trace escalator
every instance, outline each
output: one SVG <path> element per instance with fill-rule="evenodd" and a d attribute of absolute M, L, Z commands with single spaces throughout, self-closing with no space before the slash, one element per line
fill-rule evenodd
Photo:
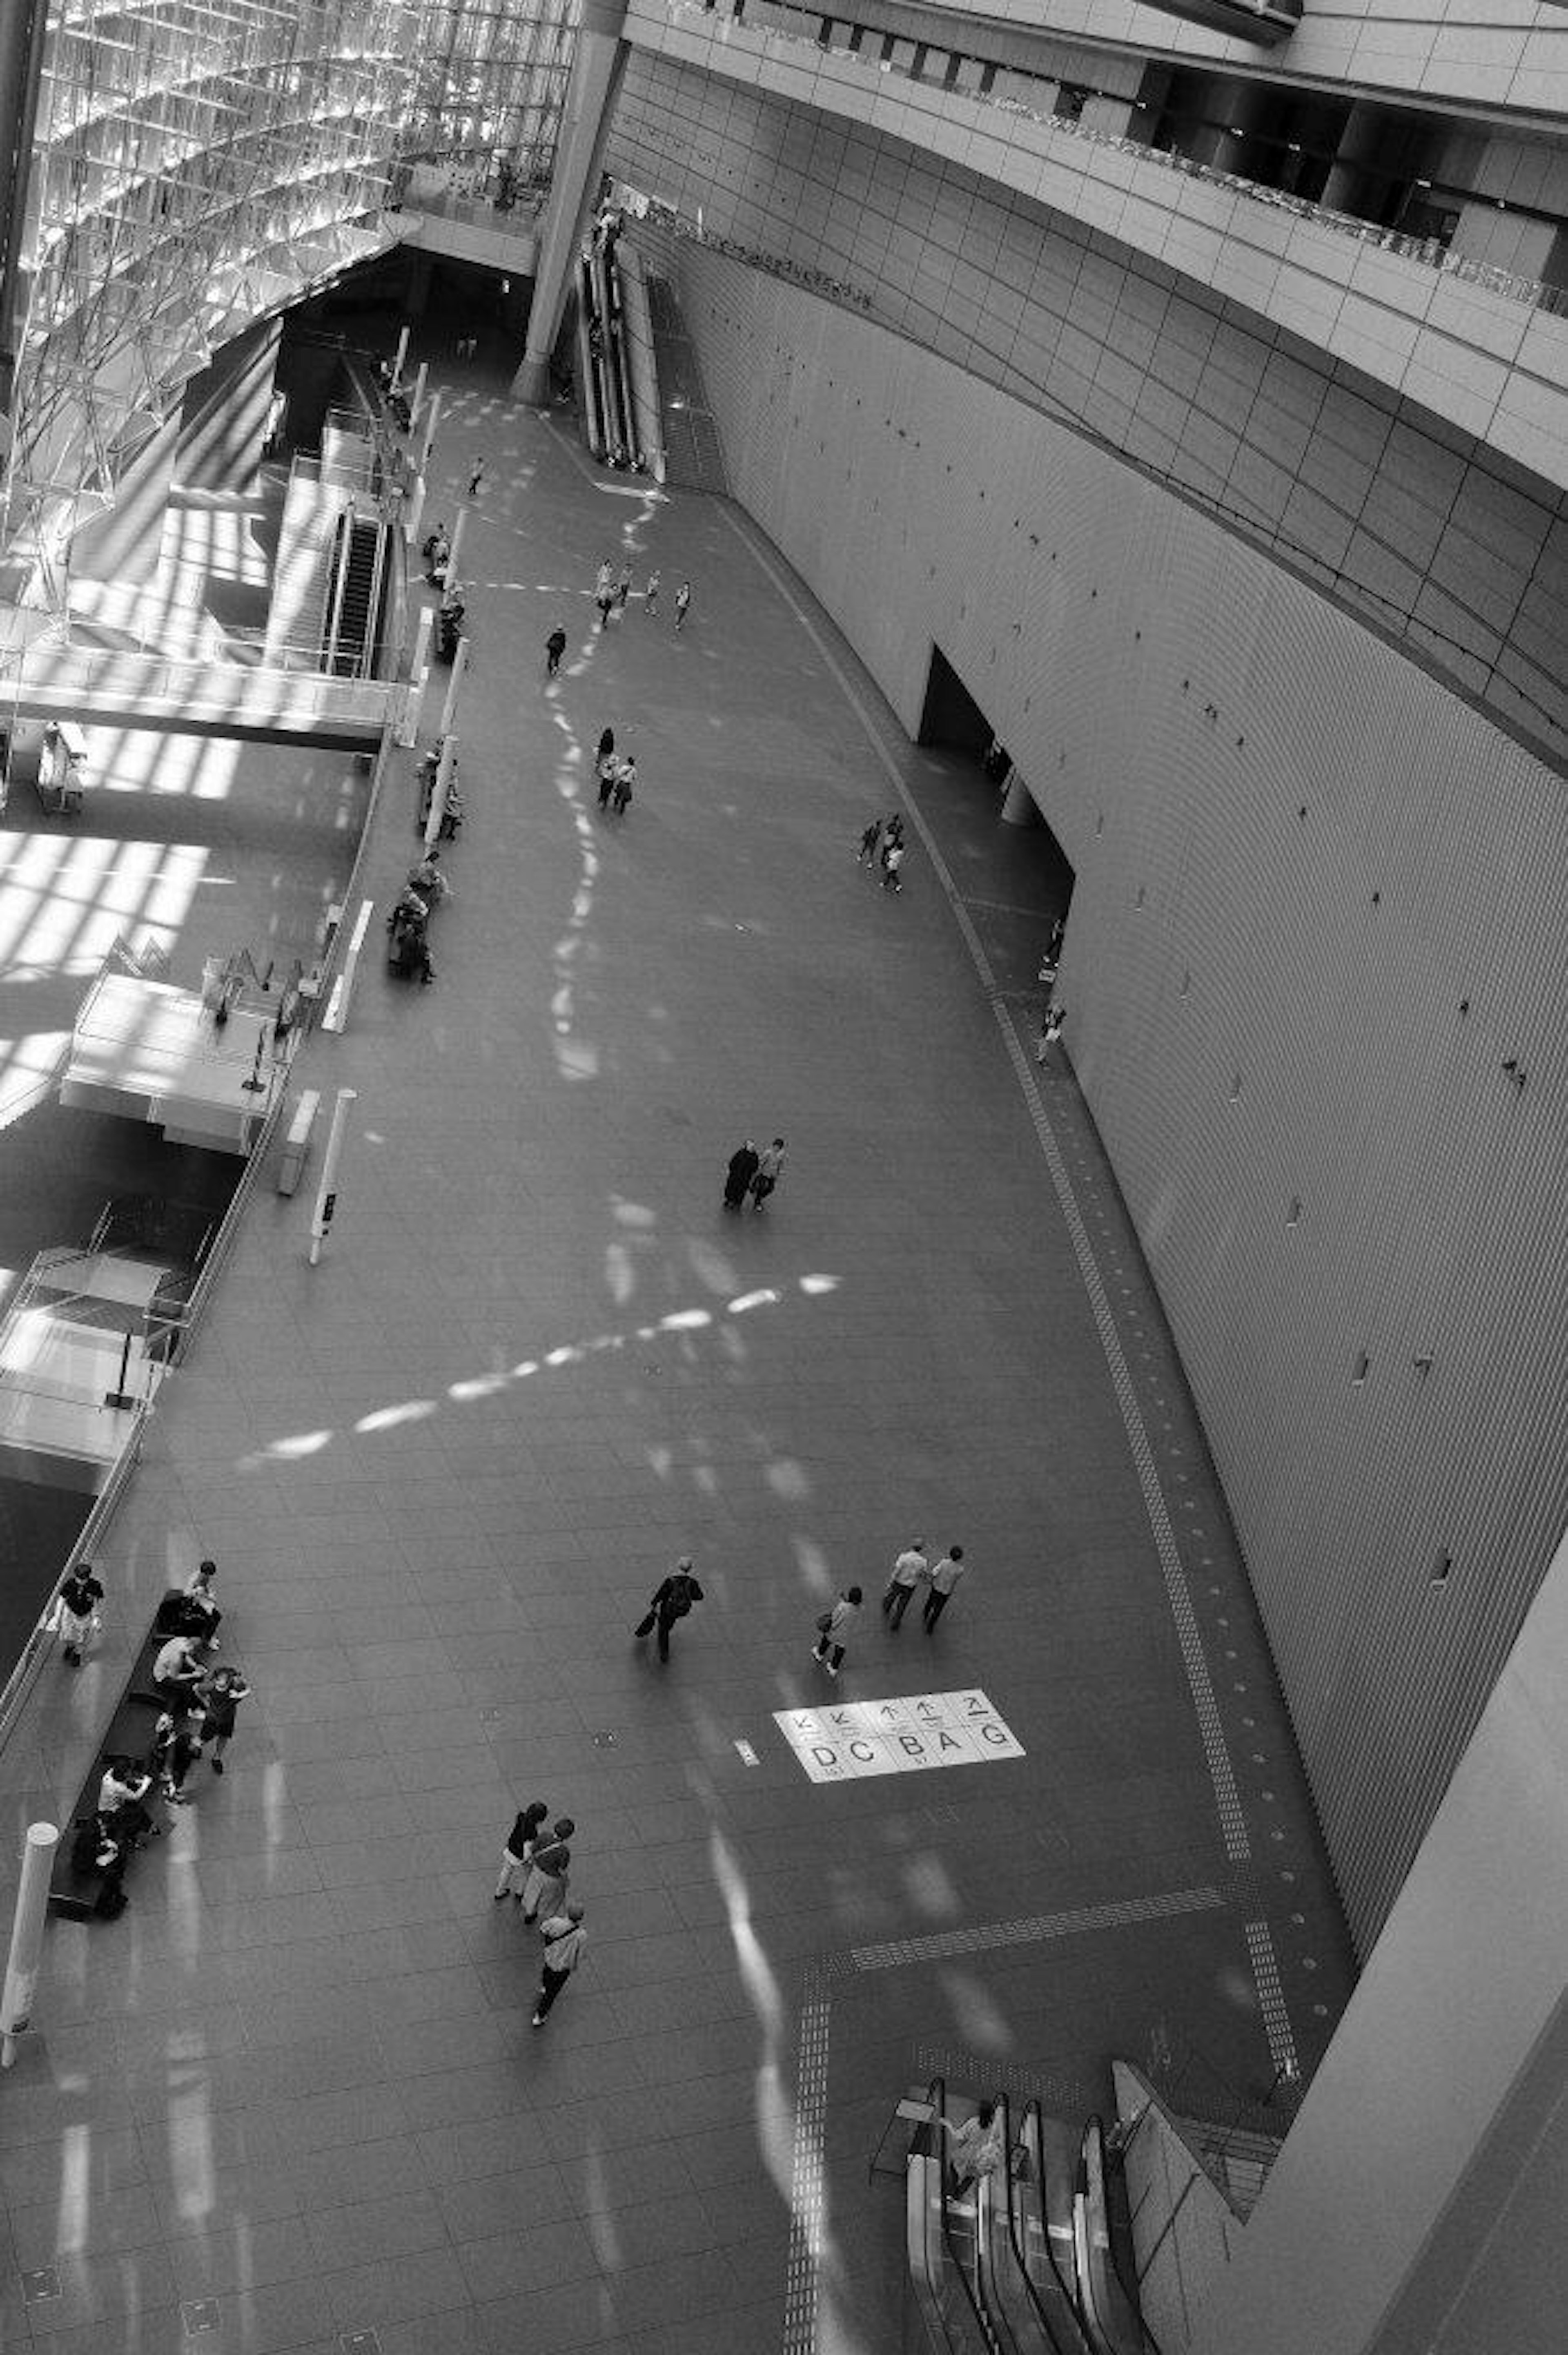
<path fill-rule="evenodd" d="M 1090 2355 L 1066 2283 L 1056 2269 L 1043 2197 L 1038 2103 L 1028 2105 L 1015 2142 L 1008 2097 L 998 2095 L 1003 2147 L 1010 2155 L 1009 2164 L 981 2183 L 982 2249 L 981 2297 L 1007 2355 Z"/>
<path fill-rule="evenodd" d="M 945 2082 L 938 2077 L 926 2092 L 930 2118 L 912 2137 L 906 2166 L 906 2256 L 922 2345 L 959 2355 L 1159 2355 L 1118 2272 L 1111 2246 L 1103 2136 L 1097 2117 L 1078 2135 L 1029 2101 L 1015 2133 L 1006 2094 L 998 2095 L 995 2105 L 1005 2161 L 955 2195 L 948 2188 L 949 2128 Z"/>
<path fill-rule="evenodd" d="M 948 2200 L 947 2190 L 946 2090 L 943 2079 L 932 2079 L 926 2096 L 931 2112 L 931 2124 L 919 2127 L 911 2141 L 906 2174 L 906 2228 L 908 2276 L 923 2344 L 938 2355 L 1003 2355 L 1002 2346 L 980 2305 L 976 2283 L 980 2264 L 974 2203 Z"/>
<path fill-rule="evenodd" d="M 343 556 L 343 576 L 337 630 L 330 667 L 338 676 L 368 677 L 376 641 L 383 554 L 383 532 L 379 522 L 353 514 Z"/>

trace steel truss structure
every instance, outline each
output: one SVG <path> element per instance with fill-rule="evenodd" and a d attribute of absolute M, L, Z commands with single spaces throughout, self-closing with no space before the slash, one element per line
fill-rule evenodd
<path fill-rule="evenodd" d="M 406 155 L 467 165 L 477 191 L 493 186 L 490 173 L 503 170 L 520 193 L 548 185 L 579 14 L 578 0 L 526 0 L 526 5 L 501 5 L 494 0 L 439 0 L 424 13 L 415 93 Z"/>
<path fill-rule="evenodd" d="M 239 329 L 397 240 L 399 225 L 385 208 L 392 175 L 405 156 L 466 150 L 511 158 L 530 178 L 553 153 L 570 58 L 577 0 L 538 0 L 517 13 L 461 0 L 421 7 L 413 0 L 48 0 L 18 271 L 16 364 L 2 529 L 14 593 L 58 609 L 63 601 L 63 554 L 77 526 L 113 500 L 122 472 L 177 404 L 185 382 Z"/>

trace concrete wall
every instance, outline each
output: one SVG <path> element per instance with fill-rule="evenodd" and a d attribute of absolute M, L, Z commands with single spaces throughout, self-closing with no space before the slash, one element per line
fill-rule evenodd
<path fill-rule="evenodd" d="M 1254 2214 L 1198 2317 L 1192 2344 L 1210 2355 L 1559 2355 L 1568 2294 L 1568 2239 L 1562 2229 L 1568 2175 L 1568 2011 L 1563 1969 L 1568 1927 L 1568 1547 L 1551 1571 Z"/>
<path fill-rule="evenodd" d="M 746 266 L 671 239 L 658 267 L 678 282 L 736 495 L 825 602 L 913 734 L 938 641 L 1033 786 L 1077 874 L 1063 983 L 1073 1055 L 1150 1256 L 1234 1512 L 1356 1936 L 1371 1945 L 1568 1518 L 1568 1296 L 1561 1281 L 1568 999 L 1561 946 L 1568 806 L 1560 780 L 1395 650 L 1206 517 L 1040 413 L 871 322 Z"/>
<path fill-rule="evenodd" d="M 1467 319 L 1476 304 L 1510 313 L 1514 333 L 1568 356 L 1568 323 L 1445 281 L 1415 262 L 1315 229 L 1337 276 L 1329 309 L 1292 281 L 1302 325 L 1294 334 L 1238 299 L 1254 283 L 1278 289 L 1286 243 L 1294 253 L 1309 225 L 1228 192 L 1161 172 L 1184 206 L 1224 206 L 1280 248 L 1236 261 L 1238 232 L 1181 215 L 1183 243 L 1165 261 L 906 139 L 832 118 L 816 107 L 717 78 L 744 63 L 742 31 L 721 42 L 700 16 L 679 37 L 705 40 L 715 70 L 634 48 L 617 112 L 609 165 L 618 176 L 673 206 L 688 222 L 775 256 L 798 277 L 814 269 L 861 290 L 874 317 L 1027 402 L 1067 417 L 1254 536 L 1422 654 L 1510 721 L 1568 755 L 1568 494 L 1347 357 L 1392 337 L 1399 371 L 1414 364 L 1416 325 L 1397 309 L 1413 293 Z M 1459 374 L 1475 368 L 1500 406 L 1537 389 L 1455 334 L 1440 355 L 1463 407 Z M 774 40 L 770 72 L 800 66 L 803 91 L 826 90 L 810 46 Z M 1197 282 L 1192 241 L 1235 262 L 1223 287 Z M 636 0 L 628 21 L 638 38 L 654 34 L 650 0 Z M 1068 139 L 1074 155 L 1116 160 L 1116 151 Z M 900 91 L 941 110 L 942 93 L 903 82 Z M 1555 463 L 1568 474 L 1568 438 L 1559 439 Z"/>

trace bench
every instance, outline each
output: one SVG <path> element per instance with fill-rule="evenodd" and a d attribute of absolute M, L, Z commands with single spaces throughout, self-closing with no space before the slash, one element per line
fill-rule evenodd
<path fill-rule="evenodd" d="M 73 1857 L 75 1824 L 96 1812 L 99 1788 L 109 1760 L 121 1754 L 144 1761 L 151 1746 L 158 1717 L 169 1704 L 153 1687 L 153 1669 L 157 1655 L 168 1638 L 166 1621 L 173 1605 L 183 1599 L 179 1589 L 167 1592 L 131 1668 L 87 1777 L 72 1806 L 57 1849 L 48 1897 L 48 1912 L 64 1919 L 88 1919 L 95 1916 L 103 1877 L 96 1868 L 79 1870 Z"/>
<path fill-rule="evenodd" d="M 281 1196 L 292 1196 L 298 1186 L 309 1148 L 320 1103 L 320 1091 L 313 1089 L 302 1091 L 284 1141 L 277 1181 L 277 1191 Z"/>

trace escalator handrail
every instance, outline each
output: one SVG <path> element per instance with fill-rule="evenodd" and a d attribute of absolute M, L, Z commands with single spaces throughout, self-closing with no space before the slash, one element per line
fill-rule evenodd
<path fill-rule="evenodd" d="M 1085 2123 L 1082 2148 L 1085 2156 L 1079 2168 L 1086 2210 L 1088 2184 L 1087 2155 L 1092 2147 L 1096 2151 L 1107 2232 L 1103 2271 L 1114 2284 L 1137 2333 L 1136 2348 L 1130 2348 L 1107 2327 L 1109 2318 L 1101 2312 L 1092 2260 L 1086 2266 L 1084 2292 L 1091 2339 L 1102 2342 L 1112 2355 L 1161 2355 L 1158 2344 L 1121 2278 L 1109 2241 L 1108 2204 L 1104 2201 L 1105 2163 L 1105 2138 L 1102 2120 L 1097 2113 Z"/>
<path fill-rule="evenodd" d="M 1053 2355 L 1088 2355 L 1087 2344 L 1077 2328 L 1075 2312 L 1057 2268 L 1042 2198 L 1040 2220 L 1041 2238 L 1065 2298 L 1065 2312 L 1072 2317 L 1075 2337 L 1070 2344 L 1064 2346 L 1062 2332 L 1048 2314 L 1028 2270 L 1020 2221 L 1012 2162 L 1015 2147 L 1012 2132 L 1010 2102 L 1004 2090 L 996 2096 L 1003 2127 L 1003 2147 L 1007 2157 L 1002 2172 L 1005 2227 L 1012 2261 L 1031 2311 L 1041 2330 L 1043 2345 Z"/>
<path fill-rule="evenodd" d="M 1077 2319 L 1078 2301 L 1075 2285 L 1065 2276 L 1050 2226 L 1050 2219 L 1045 2199 L 1044 2136 L 1037 2132 L 1035 2150 L 1036 2167 L 1036 2196 L 1040 2211 L 1040 2225 L 1047 2257 L 1068 2311 Z M 1031 2113 L 1034 2116 L 1037 2127 L 1042 2115 L 1038 2097 L 1032 2097 L 1023 2113 L 1023 2128 L 1026 2133 Z M 1074 2350 L 1074 2355 L 1087 2355 L 1087 2342 L 1079 2325 L 1081 2348 Z"/>
<path fill-rule="evenodd" d="M 938 2169 L 941 2238 L 948 2273 L 959 2285 L 962 2300 L 983 2345 L 991 2342 L 990 2324 L 978 2297 L 975 2285 L 971 2283 L 952 2244 L 947 2195 L 948 2135 L 945 2078 L 938 2074 L 928 2083 L 927 2096 L 936 2132 L 934 2160 Z"/>

